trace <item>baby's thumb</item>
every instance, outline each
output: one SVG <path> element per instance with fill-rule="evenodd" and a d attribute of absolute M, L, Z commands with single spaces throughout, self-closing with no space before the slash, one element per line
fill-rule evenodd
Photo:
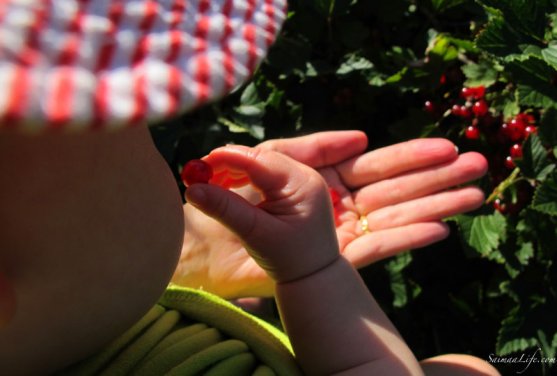
<path fill-rule="evenodd" d="M 218 221 L 237 235 L 248 245 L 256 241 L 258 237 L 257 233 L 257 229 L 262 227 L 262 224 L 271 219 L 268 214 L 250 203 L 242 197 L 235 193 L 215 185 L 209 184 L 194 184 L 187 189 L 186 194 L 186 200 L 202 212 Z"/>

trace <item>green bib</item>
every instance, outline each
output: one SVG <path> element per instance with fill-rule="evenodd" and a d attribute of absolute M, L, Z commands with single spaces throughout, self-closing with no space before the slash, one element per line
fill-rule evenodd
<path fill-rule="evenodd" d="M 160 300 L 139 322 L 97 354 L 71 367 L 59 374 L 80 376 L 95 375 L 117 376 L 122 375 L 145 376 L 174 375 L 205 375 L 236 376 L 251 375 L 262 376 L 267 375 L 290 376 L 303 375 L 295 362 L 288 339 L 283 332 L 266 322 L 242 310 L 229 302 L 207 292 L 170 285 Z"/>

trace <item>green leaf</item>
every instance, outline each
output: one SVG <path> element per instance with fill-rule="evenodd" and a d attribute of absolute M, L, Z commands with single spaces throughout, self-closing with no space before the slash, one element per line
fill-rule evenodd
<path fill-rule="evenodd" d="M 242 105 L 252 105 L 261 104 L 263 101 L 260 97 L 255 83 L 251 82 L 252 83 L 248 84 L 242 93 L 241 98 L 240 96 L 240 101 Z"/>
<path fill-rule="evenodd" d="M 546 48 L 541 51 L 541 53 L 545 61 L 555 69 L 557 69 L 557 43 L 553 42 Z"/>
<path fill-rule="evenodd" d="M 360 71 L 366 71 L 370 70 L 374 68 L 374 64 L 367 59 L 363 57 L 359 56 L 355 54 L 351 54 L 344 60 L 336 72 L 337 75 L 344 75 Z"/>
<path fill-rule="evenodd" d="M 458 44 L 454 42 L 457 41 L 446 34 L 440 33 L 441 34 L 436 34 L 430 42 L 427 50 L 427 54 L 431 60 L 437 60 L 446 62 L 454 60 L 458 58 L 459 54 L 459 49 L 462 47 Z"/>
<path fill-rule="evenodd" d="M 234 121 L 228 119 L 224 117 L 219 117 L 218 120 L 220 124 L 226 126 L 231 133 L 248 133 L 253 137 L 258 140 L 263 140 L 265 134 L 265 130 L 259 123 L 251 124 L 248 122 L 239 122 L 235 117 Z"/>
<path fill-rule="evenodd" d="M 461 231 L 461 235 L 466 243 L 474 249 L 480 254 L 485 257 L 492 258 L 501 256 L 495 253 L 501 242 L 505 241 L 506 235 L 506 231 L 507 225 L 505 217 L 498 212 L 491 215 L 481 215 L 475 216 L 461 215 L 456 217 L 458 223 Z"/>
<path fill-rule="evenodd" d="M 497 353 L 499 355 L 506 355 L 518 352 L 521 352 L 536 345 L 537 343 L 535 336 L 527 336 L 519 334 L 524 324 L 524 315 L 517 306 L 511 310 L 506 318 L 502 321 L 498 336 L 496 347 Z"/>
<path fill-rule="evenodd" d="M 476 43 L 477 47 L 491 54 L 501 57 L 506 57 L 510 55 L 519 55 L 523 52 L 520 46 L 531 41 L 526 41 L 517 33 L 508 27 L 508 26 L 503 18 L 497 17 L 488 23 L 484 30 L 480 33 L 476 39 Z"/>
<path fill-rule="evenodd" d="M 251 117 L 255 117 L 260 118 L 264 115 L 265 111 L 264 107 L 260 105 L 240 105 L 242 106 L 235 107 L 234 110 L 237 113 L 244 116 Z"/>
<path fill-rule="evenodd" d="M 467 79 L 466 78 L 465 86 L 471 87 L 482 86 L 488 87 L 489 86 L 496 82 L 498 73 L 490 62 L 483 60 L 478 63 L 468 63 L 462 67 L 462 71 L 465 75 Z"/>
<path fill-rule="evenodd" d="M 489 99 L 491 103 L 491 107 L 498 110 L 502 112 L 503 119 L 509 119 L 520 113 L 520 107 L 516 98 L 514 90 L 503 90 L 505 91 L 491 93 Z"/>
<path fill-rule="evenodd" d="M 393 306 L 398 308 L 403 307 L 407 304 L 410 298 L 413 298 L 420 294 L 421 288 L 413 282 L 406 280 L 403 271 L 409 266 L 412 261 L 412 256 L 410 252 L 405 252 L 398 255 L 391 260 L 388 261 L 385 265 L 385 270 L 389 273 L 391 290 L 393 294 Z"/>
<path fill-rule="evenodd" d="M 536 189 L 531 207 L 535 210 L 553 216 L 557 216 L 557 173 L 554 172 Z"/>
<path fill-rule="evenodd" d="M 548 161 L 547 152 L 537 135 L 533 134 L 523 143 L 523 155 L 521 159 L 516 160 L 516 164 L 520 169 L 521 173 L 528 178 L 543 181 L 548 174 L 556 167 Z"/>
<path fill-rule="evenodd" d="M 530 295 L 535 294 L 532 286 L 529 287 L 533 290 L 528 291 L 525 285 L 530 281 L 521 281 L 520 285 L 516 285 L 517 289 L 522 290 L 522 304 L 518 305 L 510 311 L 506 318 L 502 321 L 497 341 L 497 351 L 498 355 L 507 355 L 513 353 L 522 352 L 530 348 L 535 350 L 545 344 L 549 348 L 548 338 L 552 339 L 557 332 L 557 325 L 555 322 L 555 315 L 557 311 L 557 305 L 555 300 L 550 296 L 540 299 L 532 299 Z M 552 353 L 556 349 L 547 349 L 548 353 Z M 536 280 L 537 283 L 545 283 L 540 280 Z"/>
<path fill-rule="evenodd" d="M 517 92 L 519 103 L 525 106 L 540 107 L 549 107 L 554 105 L 557 101 L 557 88 L 550 84 L 556 72 L 556 71 L 541 58 L 530 56 L 523 60 L 513 60 L 506 65 L 506 70 L 512 74 L 513 81 L 517 84 Z"/>
<path fill-rule="evenodd" d="M 529 261 L 534 255 L 534 248 L 532 243 L 530 242 L 522 242 L 518 244 L 518 249 L 516 253 L 515 254 L 517 259 L 520 263 L 522 265 L 528 265 Z"/>
<path fill-rule="evenodd" d="M 545 332 L 541 330 L 537 330 L 538 337 L 538 341 L 541 347 L 541 348 L 543 355 L 549 358 L 555 358 L 556 352 L 556 347 L 552 346 L 551 342 L 549 341 Z M 556 339 L 555 335 L 553 338 Z M 554 334 L 557 336 L 557 333 Z"/>
<path fill-rule="evenodd" d="M 545 30 L 545 26 L 547 22 L 546 15 L 552 11 L 548 0 L 508 0 L 504 1 L 498 0 L 480 0 L 479 2 L 489 7 L 499 10 L 506 23 L 520 35 L 527 36 L 538 41 L 543 41 Z"/>
<path fill-rule="evenodd" d="M 514 249 L 502 251 L 502 254 L 505 259 L 505 263 L 504 264 L 507 271 L 512 278 L 516 278 L 520 273 L 524 271 L 525 266 L 529 264 L 530 259 L 534 256 L 534 248 L 532 242 L 525 242 L 520 239 L 514 247 Z"/>
<path fill-rule="evenodd" d="M 464 3 L 468 0 L 432 0 L 432 4 L 434 8 L 437 12 L 442 12 L 449 9 Z"/>

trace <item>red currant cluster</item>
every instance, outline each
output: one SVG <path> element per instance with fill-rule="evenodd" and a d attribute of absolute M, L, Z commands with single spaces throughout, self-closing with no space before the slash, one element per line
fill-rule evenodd
<path fill-rule="evenodd" d="M 509 148 L 509 153 L 506 157 L 504 163 L 507 168 L 512 169 L 515 167 L 514 159 L 522 158 L 522 142 L 531 134 L 537 132 L 537 127 L 535 126 L 536 120 L 532 114 L 526 113 L 520 113 L 506 122 L 501 124 L 500 130 L 501 138 L 513 144 Z"/>
<path fill-rule="evenodd" d="M 514 161 L 523 157 L 522 144 L 529 135 L 537 131 L 536 118 L 532 112 L 524 111 L 509 119 L 505 119 L 497 110 L 490 108 L 489 100 L 486 96 L 488 90 L 484 86 L 468 87 L 446 87 L 446 81 L 442 80 L 443 100 L 436 104 L 430 100 L 426 101 L 424 107 L 425 111 L 440 119 L 438 123 L 441 127 L 447 126 L 447 133 L 453 132 L 455 123 L 461 128 L 459 134 L 471 142 L 478 142 L 478 144 L 470 144 L 478 147 L 482 146 L 482 153 L 489 159 L 490 173 L 494 187 L 505 180 L 516 166 Z M 526 187 L 519 184 L 514 187 L 513 197 L 507 193 L 500 195 L 493 203 L 495 209 L 503 213 L 515 213 L 531 199 L 531 187 Z"/>
<path fill-rule="evenodd" d="M 458 99 L 454 101 L 449 111 L 445 112 L 446 116 L 450 115 L 463 120 L 463 124 L 465 124 L 464 135 L 467 139 L 474 140 L 479 139 L 481 134 L 480 129 L 480 123 L 490 123 L 493 121 L 488 104 L 485 99 L 485 94 L 486 90 L 484 86 L 479 86 L 475 87 L 463 87 L 460 92 Z M 435 114 L 439 112 L 436 104 L 429 100 L 425 102 L 424 108 L 428 113 Z"/>

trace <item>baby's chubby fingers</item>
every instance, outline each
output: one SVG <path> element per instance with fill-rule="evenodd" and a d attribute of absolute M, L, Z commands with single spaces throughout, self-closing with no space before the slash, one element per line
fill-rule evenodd
<path fill-rule="evenodd" d="M 187 200 L 206 214 L 220 222 L 238 235 L 256 262 L 277 282 L 286 282 L 308 275 L 334 261 L 338 256 L 338 248 L 327 187 L 324 181 L 316 171 L 277 152 L 241 146 L 229 146 L 213 150 L 204 160 L 210 164 L 221 182 L 229 181 L 225 175 L 230 175 L 234 180 L 245 184 L 246 178 L 262 195 L 263 201 L 256 205 L 252 205 L 246 200 L 212 180 L 212 184 L 195 184 L 189 187 L 186 193 Z"/>

